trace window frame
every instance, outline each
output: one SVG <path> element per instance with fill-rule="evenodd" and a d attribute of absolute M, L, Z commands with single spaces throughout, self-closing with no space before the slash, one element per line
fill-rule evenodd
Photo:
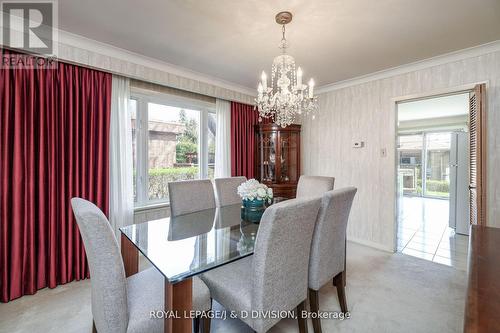
<path fill-rule="evenodd" d="M 152 103 L 198 111 L 199 115 L 198 131 L 199 135 L 198 142 L 198 163 L 199 171 L 198 175 L 199 179 L 208 179 L 208 164 L 209 160 L 208 145 L 208 117 L 209 113 L 216 114 L 215 103 L 195 99 L 136 88 L 131 88 L 130 95 L 130 99 L 136 101 L 136 184 L 137 201 L 133 203 L 135 208 L 139 210 L 151 206 L 169 206 L 169 199 L 160 199 L 150 200 L 148 192 L 149 184 L 148 169 L 149 171 L 149 137 L 148 124 L 149 120 L 148 103 Z"/>

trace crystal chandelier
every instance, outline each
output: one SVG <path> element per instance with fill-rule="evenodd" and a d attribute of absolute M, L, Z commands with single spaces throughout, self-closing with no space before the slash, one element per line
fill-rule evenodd
<path fill-rule="evenodd" d="M 259 122 L 264 118 L 272 118 L 273 122 L 282 127 L 285 127 L 293 123 L 296 115 L 307 114 L 314 112 L 318 109 L 317 97 L 313 96 L 314 88 L 314 80 L 311 78 L 307 86 L 302 83 L 303 78 L 303 74 L 300 67 L 296 68 L 295 62 L 294 58 L 286 53 L 288 45 L 285 35 L 285 25 L 291 22 L 292 18 L 292 13 L 286 12 L 281 12 L 276 15 L 276 22 L 282 26 L 282 38 L 279 47 L 282 51 L 282 54 L 274 58 L 272 66 L 271 83 L 269 87 L 266 73 L 262 71 L 261 81 L 258 85 L 258 94 L 255 100 L 257 109 L 259 113 Z"/>

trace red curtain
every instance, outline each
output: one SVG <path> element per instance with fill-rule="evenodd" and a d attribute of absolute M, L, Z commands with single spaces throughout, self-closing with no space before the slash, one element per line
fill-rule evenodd
<path fill-rule="evenodd" d="M 57 69 L 27 68 L 10 69 L 0 66 L 0 157 L 0 301 L 5 302 L 36 291 L 47 286 L 51 288 L 71 281 L 87 278 L 89 274 L 84 247 L 70 205 L 70 199 L 76 196 L 95 202 L 107 215 L 108 209 L 109 179 L 109 134 L 111 83 L 111 74 L 59 62 Z M 3 49 L 2 54 L 13 54 Z"/>
<path fill-rule="evenodd" d="M 254 166 L 255 162 L 255 132 L 254 125 L 259 124 L 258 118 L 259 118 L 258 112 L 254 110 L 254 106 L 235 102 L 231 102 L 231 176 L 246 176 L 248 179 L 255 178 Z M 263 119 L 263 123 L 271 122 L 267 119 Z"/>

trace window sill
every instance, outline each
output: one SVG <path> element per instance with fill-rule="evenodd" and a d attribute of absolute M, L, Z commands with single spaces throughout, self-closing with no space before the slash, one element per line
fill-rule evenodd
<path fill-rule="evenodd" d="M 134 209 L 134 213 L 151 210 L 156 209 L 171 207 L 169 206 L 171 205 L 167 202 L 164 202 L 160 203 L 156 203 L 139 206 L 135 206 Z"/>

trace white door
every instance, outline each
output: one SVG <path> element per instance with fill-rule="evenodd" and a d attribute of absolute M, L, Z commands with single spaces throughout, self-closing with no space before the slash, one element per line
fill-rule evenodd
<path fill-rule="evenodd" d="M 450 199 L 449 226 L 455 229 L 456 233 L 468 235 L 469 231 L 469 151 L 468 133 L 462 132 L 455 132 L 451 134 L 450 161 Z"/>

